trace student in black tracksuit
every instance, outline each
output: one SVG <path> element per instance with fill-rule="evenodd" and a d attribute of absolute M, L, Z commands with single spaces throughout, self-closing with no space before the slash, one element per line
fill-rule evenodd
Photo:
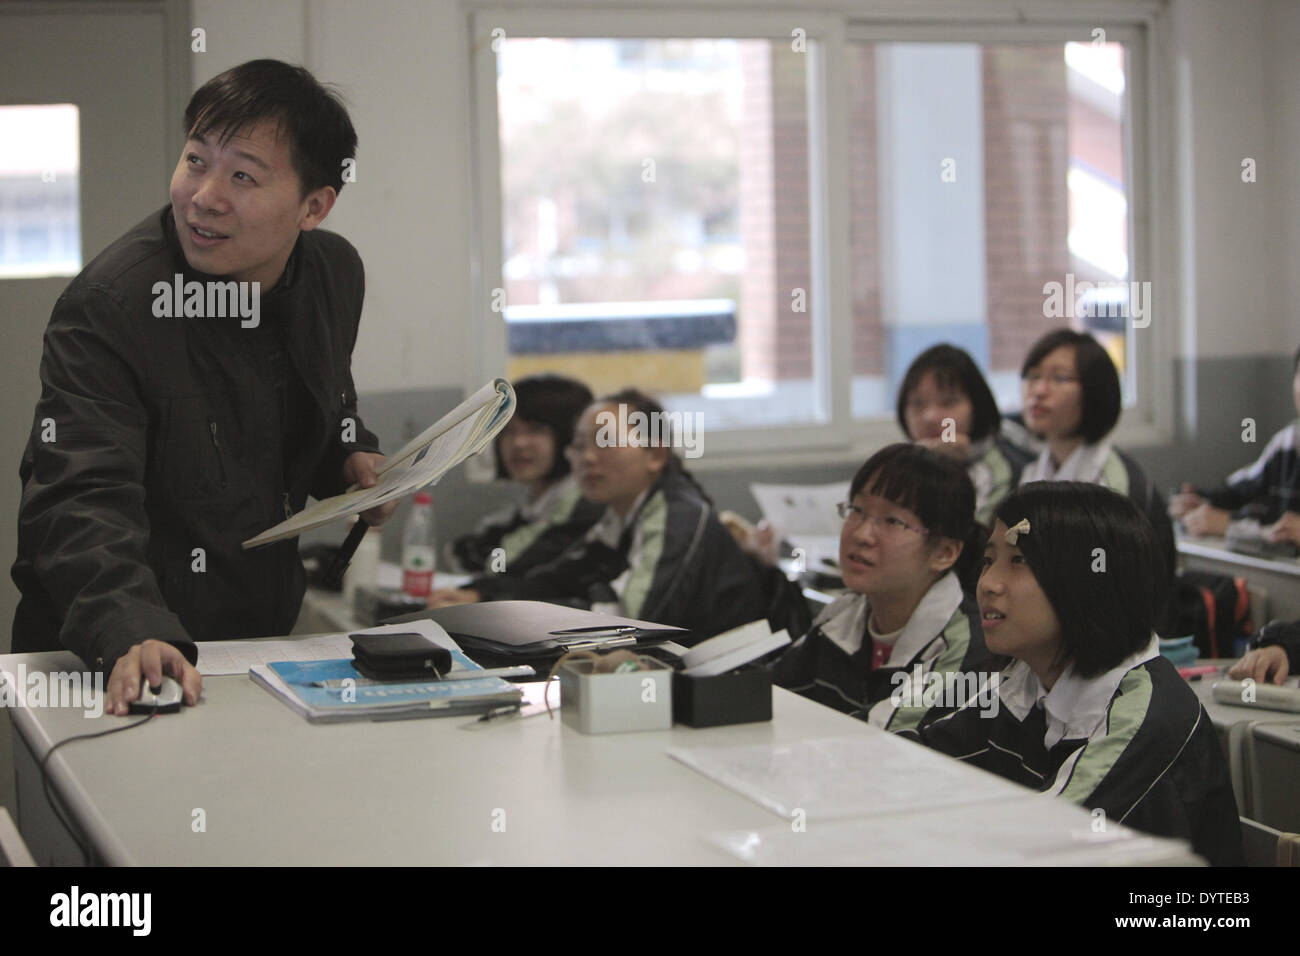
<path fill-rule="evenodd" d="M 1268 539 L 1300 544 L 1300 418 L 1275 433 L 1255 462 L 1230 474 L 1221 487 L 1200 492 L 1188 483 L 1183 486 L 1182 492 L 1172 497 L 1169 507 L 1171 516 L 1181 519 L 1189 532 L 1201 535 L 1225 535 L 1233 519 L 1252 519 L 1263 526 L 1262 533 Z M 1300 415 L 1300 348 L 1293 358 L 1293 402 Z"/>
<path fill-rule="evenodd" d="M 594 403 L 579 417 L 570 451 L 577 481 L 585 497 L 604 506 L 604 514 L 585 536 L 555 559 L 520 576 L 482 576 L 460 591 L 444 592 L 432 602 L 436 606 L 480 600 L 519 599 L 551 601 L 689 629 L 688 645 L 726 630 L 769 616 L 755 566 L 719 521 L 712 505 L 673 451 L 666 429 L 619 434 L 618 422 L 637 424 L 632 412 L 640 412 L 649 421 L 665 422 L 663 408 L 640 392 L 625 390 Z"/>
<path fill-rule="evenodd" d="M 1155 534 L 1164 574 L 1154 585 L 1161 591 L 1161 606 L 1173 611 L 1169 598 L 1174 582 L 1176 556 L 1173 529 L 1164 498 L 1135 460 L 1116 449 L 1105 439 L 1118 422 L 1123 405 L 1119 374 L 1107 351 L 1090 335 L 1065 328 L 1046 333 L 1030 348 L 1021 370 L 1025 425 L 1043 439 L 1044 446 L 1036 460 L 1029 463 L 1021 473 L 1020 484 L 1046 480 L 1087 482 L 1102 485 L 1130 498 L 1146 516 Z M 1164 611 L 1155 626 L 1164 636 L 1172 636 L 1173 619 Z"/>
<path fill-rule="evenodd" d="M 1019 489 L 1002 502 L 986 548 L 977 593 L 988 648 L 1016 659 L 1001 675 L 996 705 L 933 709 L 907 735 L 950 755 L 1034 788 L 1104 812 L 1104 819 L 1158 835 L 1185 839 L 1213 865 L 1240 865 L 1243 856 L 1237 809 L 1221 747 L 1204 708 L 1171 664 L 1159 654 L 1153 632 L 1161 564 L 1150 525 L 1130 499 L 1095 485 L 1076 482 L 1038 482 Z"/>
<path fill-rule="evenodd" d="M 590 389 L 580 382 L 554 373 L 527 376 L 514 384 L 516 412 L 494 441 L 498 478 L 515 482 L 523 491 L 523 501 L 484 517 L 473 532 L 454 539 L 443 558 L 447 568 L 453 571 L 520 575 L 557 557 L 592 526 L 604 510 L 602 506 L 584 499 L 573 477 L 565 450 L 571 442 L 575 420 L 593 399 Z"/>
<path fill-rule="evenodd" d="M 899 424 L 908 439 L 956 460 L 965 466 L 976 492 L 975 519 L 983 524 L 989 521 L 997 504 L 1018 484 L 1022 470 L 1035 456 L 1001 435 L 1002 417 L 992 392 L 970 354 L 950 344 L 938 344 L 924 351 L 911 363 L 899 388 L 896 413 Z"/>
<path fill-rule="evenodd" d="M 982 536 L 974 520 L 975 491 L 965 470 L 957 461 L 916 444 L 897 443 L 879 451 L 860 468 L 849 487 L 840 542 L 840 564 L 847 591 L 816 617 L 812 627 L 773 666 L 774 683 L 826 705 L 893 730 L 912 725 L 924 712 L 911 704 L 911 684 L 932 672 L 976 674 L 999 670 L 1001 661 L 989 662 L 973 600 L 963 592 L 962 573 L 969 578 Z"/>

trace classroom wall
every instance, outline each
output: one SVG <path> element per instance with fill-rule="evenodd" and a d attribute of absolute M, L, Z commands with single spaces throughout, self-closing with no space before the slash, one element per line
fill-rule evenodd
<path fill-rule="evenodd" d="M 194 0 L 194 21 L 208 29 L 208 54 L 194 57 L 195 83 L 252 55 L 298 56 L 320 76 L 346 88 L 359 134 L 358 182 L 345 189 L 330 225 L 353 240 L 368 266 L 367 305 L 353 366 L 365 418 L 392 445 L 461 397 L 469 338 L 472 213 L 470 192 L 469 88 L 466 18 L 453 0 L 417 3 L 388 0 L 357 5 L 337 0 L 290 0 L 276 5 L 273 23 L 254 0 Z M 1131 448 L 1163 488 L 1183 479 L 1207 483 L 1252 458 L 1259 447 L 1241 443 L 1242 418 L 1255 418 L 1261 442 L 1291 417 L 1289 356 L 1300 341 L 1300 279 L 1292 265 L 1300 256 L 1300 193 L 1286 158 L 1300 154 L 1300 71 L 1291 44 L 1300 31 L 1300 5 L 1293 0 L 1173 0 L 1169 10 L 1172 62 L 1186 104 L 1164 104 L 1178 145 L 1159 166 L 1161 178 L 1175 176 L 1184 281 L 1174 362 L 1159 371 L 1155 388 L 1172 381 L 1178 413 L 1177 435 L 1169 444 Z M 850 475 L 856 462 L 846 460 L 770 467 L 761 462 L 700 460 L 698 470 L 719 504 L 756 517 L 749 481 L 832 481 Z M 504 489 L 468 483 L 462 470 L 444 480 L 436 495 L 442 534 L 460 533 L 487 508 L 505 500 Z M 1241 183 L 1240 162 L 1247 155 L 1257 160 L 1258 182 Z M 387 531 L 386 552 L 395 554 L 400 520 Z M 772 4 L 750 0 L 729 7 L 762 10 Z"/>

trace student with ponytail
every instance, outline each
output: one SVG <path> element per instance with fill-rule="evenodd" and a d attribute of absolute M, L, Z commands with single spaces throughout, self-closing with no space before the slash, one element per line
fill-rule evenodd
<path fill-rule="evenodd" d="M 521 576 L 481 577 L 462 590 L 434 594 L 433 607 L 478 600 L 521 599 L 552 601 L 690 629 L 694 642 L 768 615 L 755 567 L 719 521 L 709 499 L 672 449 L 671 419 L 657 402 L 637 390 L 627 389 L 592 403 L 581 415 L 568 450 L 578 484 L 587 499 L 605 506 L 603 514 L 585 536 L 552 561 L 533 568 Z M 631 427 L 620 433 L 620 423 L 654 422 L 650 429 Z"/>
<path fill-rule="evenodd" d="M 1092 483 L 1050 481 L 1023 485 L 998 506 L 976 591 L 988 649 L 1015 659 L 1000 676 L 994 707 L 982 702 L 946 712 L 930 712 L 907 734 L 940 751 L 1035 789 L 1104 812 L 1104 819 L 1158 835 L 1185 839 L 1212 864 L 1240 865 L 1242 850 L 1237 809 L 1222 749 L 1205 710 L 1172 664 L 1160 654 L 1151 628 L 1160 610 L 1163 557 L 1148 519 L 1129 497 Z"/>
<path fill-rule="evenodd" d="M 1001 662 L 988 660 L 974 600 L 964 591 L 975 571 L 983 532 L 974 520 L 975 492 L 964 466 L 917 444 L 899 443 L 883 448 L 864 463 L 850 483 L 848 501 L 841 506 L 840 568 L 848 592 L 823 609 L 811 627 L 774 665 L 774 682 L 828 706 L 890 729 L 913 725 L 922 715 L 920 687 L 911 687 L 931 673 L 988 673 L 1000 669 Z"/>

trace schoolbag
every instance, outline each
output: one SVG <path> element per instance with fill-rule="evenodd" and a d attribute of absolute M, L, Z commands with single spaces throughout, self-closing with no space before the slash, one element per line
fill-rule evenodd
<path fill-rule="evenodd" d="M 1184 571 L 1176 580 L 1174 590 L 1173 635 L 1194 635 L 1199 655 L 1206 658 L 1235 657 L 1234 642 L 1240 637 L 1247 636 L 1254 630 L 1250 618 L 1250 601 L 1245 578 L 1198 571 Z"/>

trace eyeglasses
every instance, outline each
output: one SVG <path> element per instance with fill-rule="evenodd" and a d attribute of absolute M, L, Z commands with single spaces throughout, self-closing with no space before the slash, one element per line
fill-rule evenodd
<path fill-rule="evenodd" d="M 909 524 L 893 516 L 879 517 L 868 514 L 865 510 L 850 502 L 842 502 L 837 505 L 838 512 L 847 527 L 856 527 L 868 521 L 881 535 L 898 538 L 906 532 L 913 532 L 922 536 L 928 535 L 927 529 Z"/>
<path fill-rule="evenodd" d="M 1031 372 L 1023 377 L 1023 382 L 1030 386 L 1035 386 L 1041 382 L 1045 381 L 1054 387 L 1062 387 L 1079 381 L 1078 376 L 1070 376 L 1058 374 L 1050 375 L 1045 375 L 1040 372 Z"/>

